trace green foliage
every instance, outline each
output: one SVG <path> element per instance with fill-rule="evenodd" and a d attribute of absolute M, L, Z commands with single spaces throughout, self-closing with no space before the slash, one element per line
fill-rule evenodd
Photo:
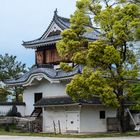
<path fill-rule="evenodd" d="M 84 38 L 83 35 L 86 31 L 86 28 L 89 27 L 90 27 L 90 21 L 89 16 L 88 16 L 83 12 L 86 10 L 85 7 L 84 5 L 80 10 L 80 8 L 76 11 L 75 11 L 74 15 L 72 15 L 70 20 L 71 24 L 71 25 L 70 29 L 63 30 L 65 31 L 61 33 L 62 39 L 62 40 L 57 43 L 57 49 L 59 53 L 60 56 L 65 58 L 69 58 L 70 60 L 75 59 L 74 55 L 77 55 L 76 52 L 84 51 L 86 49 L 87 45 L 87 39 Z M 87 0 L 83 3 L 87 3 L 89 1 Z"/>
<path fill-rule="evenodd" d="M 14 87 L 11 89 L 10 87 L 9 91 L 10 90 L 12 94 L 10 94 L 14 97 L 12 101 L 15 102 L 22 102 L 23 100 L 23 96 L 22 98 L 23 94 L 24 88 L 20 86 L 18 87 Z"/>
<path fill-rule="evenodd" d="M 61 62 L 60 64 L 60 68 L 67 72 L 72 70 L 72 67 L 67 64 L 68 63 Z"/>
<path fill-rule="evenodd" d="M 113 89 L 112 87 L 108 86 L 106 79 L 104 79 L 101 72 L 99 71 L 93 72 L 92 69 L 86 68 L 85 68 L 82 74 L 79 74 L 74 77 L 74 81 L 73 79 L 67 86 L 66 92 L 75 100 L 80 99 L 88 99 L 94 97 L 99 96 L 101 97 L 101 101 L 105 104 L 109 106 L 116 107 L 120 106 L 119 105 L 118 101 L 116 99 L 116 95 L 114 94 Z"/>
<path fill-rule="evenodd" d="M 6 102 L 7 101 L 7 97 L 9 93 L 5 88 L 1 87 L 0 88 L 0 102 Z"/>
<path fill-rule="evenodd" d="M 26 65 L 21 63 L 22 62 L 19 62 L 16 60 L 16 56 L 5 54 L 4 56 L 0 55 L 0 79 L 1 81 L 5 79 L 13 78 L 22 72 L 25 72 L 25 69 Z"/>
<path fill-rule="evenodd" d="M 87 62 L 87 51 L 85 50 L 78 52 L 73 55 L 72 60 L 74 62 L 78 64 L 83 64 L 84 66 Z"/>
<path fill-rule="evenodd" d="M 5 125 L 5 130 L 6 132 L 10 132 L 10 128 L 8 124 Z"/>
<path fill-rule="evenodd" d="M 120 2 L 125 3 L 127 2 L 130 3 L 140 4 L 140 0 L 119 0 Z"/>
<path fill-rule="evenodd" d="M 16 59 L 16 56 L 11 55 L 7 54 L 3 55 L 5 56 L 1 55 L 0 56 L 0 81 L 2 81 L 6 79 L 14 79 L 18 78 L 20 74 L 22 74 L 26 72 L 26 65 L 21 63 L 22 62 L 18 62 Z M 7 93 L 15 96 L 16 97 L 16 101 L 18 101 L 18 97 L 21 93 L 22 95 L 23 89 L 24 88 L 18 87 L 4 87 L 5 93 Z"/>
<path fill-rule="evenodd" d="M 128 42 L 134 41 L 139 39 L 140 25 L 140 9 L 138 3 L 136 5 L 134 1 L 115 0 L 115 1 L 103 0 L 105 7 L 102 7 L 101 0 L 94 0 L 96 1 L 88 0 L 78 0 L 77 3 L 77 8 L 75 12 L 71 17 L 71 28 L 62 32 L 62 40 L 57 44 L 57 48 L 60 54 L 64 56 L 69 56 L 73 62 L 78 64 L 82 64 L 86 67 L 81 74 L 76 75 L 67 86 L 66 90 L 69 95 L 75 100 L 81 98 L 87 99 L 95 96 L 99 96 L 104 104 L 114 107 L 118 108 L 119 112 L 119 117 L 121 121 L 121 126 L 123 127 L 124 106 L 125 108 L 124 101 L 129 99 L 132 101 L 135 94 L 137 93 L 133 91 L 132 83 L 129 81 L 136 81 L 138 76 L 139 68 L 139 64 L 136 55 L 136 50 L 135 52 L 132 45 L 131 48 Z M 91 27 L 91 23 L 93 23 L 99 27 L 100 27 L 101 34 L 96 41 L 92 42 L 84 38 L 83 34 L 88 31 L 87 28 L 95 29 Z M 89 20 L 89 16 L 91 16 L 91 21 Z M 137 95 L 140 96 L 140 93 Z"/>
<path fill-rule="evenodd" d="M 133 84 L 131 85 L 132 89 L 132 90 L 134 94 L 131 95 L 133 96 L 129 96 L 135 101 L 136 104 L 130 108 L 134 109 L 132 110 L 140 110 L 140 84 L 138 83 Z"/>

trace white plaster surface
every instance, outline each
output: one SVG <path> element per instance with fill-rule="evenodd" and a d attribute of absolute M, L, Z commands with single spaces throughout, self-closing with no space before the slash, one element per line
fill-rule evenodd
<path fill-rule="evenodd" d="M 66 96 L 65 89 L 65 85 L 67 84 L 63 83 L 51 83 L 46 80 L 43 80 L 38 84 L 26 87 L 26 89 L 24 91 L 23 98 L 23 102 L 27 103 L 26 104 L 26 106 L 25 115 L 27 116 L 31 114 L 34 109 L 34 105 L 33 107 L 34 101 L 34 93 L 43 93 L 43 97 L 47 97 L 62 96 Z"/>
<path fill-rule="evenodd" d="M 12 105 L 0 105 L 0 116 L 4 116 L 12 109 Z M 25 114 L 25 107 L 27 106 L 20 105 L 16 105 L 18 112 L 20 112 L 23 117 Z"/>
<path fill-rule="evenodd" d="M 73 106 L 69 107 L 60 107 L 52 108 L 54 107 L 50 108 L 45 108 L 43 120 L 43 126 L 44 124 L 43 128 L 44 132 L 54 132 L 54 126 L 53 122 L 55 123 L 56 127 L 56 131 L 59 132 L 59 130 L 58 119 L 60 122 L 60 128 L 62 133 L 65 133 L 67 129 L 66 126 L 67 128 L 66 122 L 66 118 L 67 112 L 69 112 L 74 111 L 79 112 L 79 108 L 75 106 L 71 107 Z M 79 126 L 81 124 L 78 124 L 78 128 Z"/>
<path fill-rule="evenodd" d="M 85 106 L 83 107 L 82 107 L 80 115 L 80 130 L 81 134 L 83 132 L 105 132 L 107 131 L 107 127 L 105 126 L 107 126 L 106 121 L 108 120 L 105 120 L 109 117 L 116 117 L 116 111 L 114 109 L 101 106 Z M 106 115 L 105 119 L 100 119 L 100 114 L 99 116 L 100 111 L 105 111 L 105 115 Z"/>
<path fill-rule="evenodd" d="M 67 129 L 69 132 L 69 129 L 73 131 L 77 131 L 81 133 L 100 132 L 105 132 L 107 131 L 106 124 L 106 119 L 109 117 L 116 117 L 116 111 L 110 108 L 105 107 L 101 106 L 86 106 L 82 107 L 77 106 L 69 107 L 59 107 L 45 108 L 44 113 L 43 124 L 44 132 L 54 132 L 54 127 L 53 120 L 56 126 L 56 129 L 57 133 L 59 129 L 58 126 L 58 119 L 60 122 L 61 132 L 64 133 L 66 133 Z M 77 115 L 79 116 L 74 118 L 76 119 L 71 118 L 73 117 L 69 118 L 68 119 L 68 115 L 69 113 L 79 112 Z M 104 110 L 106 113 L 106 118 L 104 119 L 100 119 L 99 112 Z M 75 121 L 73 122 L 77 124 L 75 125 L 77 126 L 73 125 L 73 128 L 69 126 L 72 125 L 67 123 L 73 121 Z"/>
<path fill-rule="evenodd" d="M 49 28 L 47 32 L 43 37 L 46 38 L 49 34 L 50 32 L 58 30 L 62 31 L 62 30 L 54 21 Z"/>

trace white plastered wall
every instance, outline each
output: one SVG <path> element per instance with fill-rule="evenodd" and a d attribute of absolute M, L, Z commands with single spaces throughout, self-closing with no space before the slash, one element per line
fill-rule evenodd
<path fill-rule="evenodd" d="M 65 89 L 66 83 L 51 83 L 46 80 L 43 80 L 39 82 L 39 84 L 34 85 L 26 87 L 23 94 L 23 100 L 26 104 L 26 108 L 25 113 L 26 116 L 30 115 L 34 109 L 34 105 L 33 107 L 34 101 L 34 93 L 43 93 L 43 97 L 47 97 L 62 96 L 66 96 L 65 91 Z"/>
<path fill-rule="evenodd" d="M 57 107 L 45 108 L 43 118 L 43 132 L 47 132 L 50 133 L 54 132 L 54 126 L 53 121 L 54 121 L 56 126 L 56 130 L 57 132 L 59 131 L 58 124 L 58 120 L 60 121 L 61 131 L 62 133 L 66 133 L 67 132 L 66 125 L 66 112 L 72 111 L 76 111 L 80 113 L 79 130 L 80 133 L 86 133 L 101 132 L 105 132 L 107 131 L 107 127 L 106 120 L 108 117 L 116 117 L 116 110 L 114 110 L 114 109 L 101 106 L 81 106 L 83 107 L 76 106 L 73 106 L 69 107 Z M 105 111 L 106 113 L 106 119 L 100 119 L 99 112 L 101 111 Z"/>
<path fill-rule="evenodd" d="M 80 132 L 83 133 L 98 132 L 106 132 L 107 130 L 107 118 L 110 117 L 116 117 L 116 110 L 114 109 L 101 106 L 86 106 L 82 107 L 80 115 Z M 105 114 L 106 118 L 104 119 L 100 119 L 100 111 L 105 111 Z"/>
<path fill-rule="evenodd" d="M 11 110 L 13 105 L 0 105 L 0 116 L 4 116 Z M 21 105 L 16 105 L 17 109 L 17 111 L 21 113 L 22 116 L 26 115 L 25 114 L 25 107 L 27 106 Z"/>
<path fill-rule="evenodd" d="M 54 126 L 53 122 L 55 123 L 56 127 L 56 131 L 58 134 L 59 130 L 58 119 L 60 122 L 60 128 L 62 133 L 66 133 L 66 112 L 72 111 L 76 111 L 80 113 L 80 108 L 77 106 L 71 106 L 69 107 L 54 107 L 46 108 L 44 109 L 43 118 L 43 132 L 52 133 L 54 132 Z M 80 123 L 79 126 L 80 128 Z"/>
<path fill-rule="evenodd" d="M 140 113 L 131 113 L 132 116 L 134 120 L 133 121 L 131 117 L 130 120 L 130 124 L 134 126 L 135 124 L 139 124 L 140 122 Z"/>

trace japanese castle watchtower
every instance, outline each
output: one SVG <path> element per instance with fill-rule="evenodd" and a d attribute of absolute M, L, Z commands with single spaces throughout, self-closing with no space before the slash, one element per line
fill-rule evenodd
<path fill-rule="evenodd" d="M 62 17 L 58 16 L 57 13 L 57 9 L 56 11 L 55 9 L 53 18 L 49 26 L 42 36 L 39 38 L 31 41 L 25 42 L 24 41 L 22 45 L 26 48 L 30 48 L 35 49 L 35 64 L 39 67 L 47 66 L 51 65 L 52 66 L 56 64 L 59 64 L 62 60 L 62 59 L 58 54 L 56 47 L 56 42 L 60 40 L 61 38 L 60 33 L 65 29 L 69 28 L 70 24 L 70 23 L 69 19 Z"/>
<path fill-rule="evenodd" d="M 59 123 L 62 133 L 73 132 L 79 133 L 88 132 L 107 132 L 106 122 L 106 116 L 111 117 L 116 117 L 116 110 L 107 107 L 102 104 L 99 98 L 94 98 L 90 100 L 80 100 L 77 102 L 73 101 L 67 94 L 65 90 L 66 86 L 70 81 L 75 74 L 82 73 L 82 67 L 76 64 L 73 69 L 67 72 L 62 70 L 57 67 L 61 61 L 64 61 L 58 54 L 56 47 L 56 42 L 62 39 L 60 33 L 64 30 L 70 27 L 70 20 L 66 18 L 62 17 L 58 15 L 56 10 L 54 14 L 53 18 L 44 34 L 39 38 L 31 41 L 25 42 L 24 41 L 22 45 L 26 48 L 30 48 L 35 50 L 35 66 L 29 71 L 22 75 L 13 79 L 5 80 L 5 84 L 12 86 L 20 86 L 24 87 L 23 98 L 24 105 L 23 108 L 23 116 L 29 116 L 37 118 L 41 116 L 42 121 L 40 131 L 51 133 L 54 132 L 54 125 Z M 91 41 L 97 40 L 100 33 L 96 28 L 93 31 L 84 33 L 83 36 Z"/>
<path fill-rule="evenodd" d="M 65 98 L 61 98 L 62 96 L 66 96 L 65 91 L 65 87 L 66 85 L 70 80 L 73 76 L 80 72 L 81 74 L 82 70 L 82 66 L 77 65 L 71 70 L 73 71 L 66 72 L 60 69 L 59 68 L 59 64 L 61 61 L 65 61 L 69 62 L 68 58 L 64 60 L 59 55 L 56 48 L 56 42 L 60 40 L 61 40 L 61 35 L 60 35 L 62 31 L 70 27 L 70 19 L 62 17 L 57 14 L 57 10 L 55 10 L 54 13 L 53 18 L 49 25 L 47 29 L 40 38 L 30 41 L 23 42 L 23 46 L 28 49 L 34 49 L 35 51 L 35 64 L 36 66 L 31 69 L 31 70 L 20 76 L 13 79 L 11 79 L 5 80 L 5 84 L 6 84 L 10 86 L 22 86 L 24 87 L 23 100 L 24 101 L 26 105 L 25 112 L 25 116 L 31 115 L 34 111 L 42 106 L 45 102 L 53 104 L 56 102 L 56 100 L 60 101 L 65 101 Z M 99 35 L 100 34 L 98 30 L 95 29 L 91 32 L 86 32 L 83 36 L 91 41 L 97 40 Z M 51 96 L 56 97 L 56 99 L 52 98 L 54 103 L 52 103 L 52 101 L 49 97 L 53 98 Z M 66 101 L 67 103 L 67 99 L 66 97 Z M 46 99 L 47 96 L 47 101 Z"/>
<path fill-rule="evenodd" d="M 35 53 L 36 54 L 35 57 L 36 58 L 35 61 L 36 61 L 35 64 L 39 67 L 45 66 L 51 65 L 59 64 L 62 60 L 62 59 L 58 54 L 56 47 L 56 42 L 60 40 L 61 38 L 61 37 L 60 33 L 64 30 L 70 27 L 70 19 L 58 16 L 57 12 L 57 8 L 54 12 L 54 15 L 52 20 L 46 31 L 45 30 L 44 34 L 39 38 L 31 41 L 25 42 L 24 41 L 22 45 L 26 48 L 31 48 L 36 50 Z M 84 36 L 90 40 L 96 40 L 98 36 L 99 32 L 96 30 L 95 30 L 92 32 L 86 33 Z"/>

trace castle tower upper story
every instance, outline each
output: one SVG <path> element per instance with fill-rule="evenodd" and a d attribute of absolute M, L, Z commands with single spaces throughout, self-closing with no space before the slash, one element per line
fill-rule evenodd
<path fill-rule="evenodd" d="M 59 69 L 59 63 L 63 61 L 65 61 L 69 62 L 67 59 L 63 60 L 59 55 L 56 48 L 56 44 L 60 39 L 61 41 L 61 32 L 68 28 L 70 28 L 70 19 L 62 17 L 57 14 L 57 10 L 55 10 L 54 13 L 53 17 L 47 29 L 40 38 L 30 41 L 23 41 L 23 46 L 28 49 L 34 49 L 35 51 L 35 65 L 37 65 L 23 75 L 17 78 L 5 80 L 5 84 L 12 86 L 29 86 L 33 84 L 33 86 L 36 81 L 39 81 L 43 79 L 47 79 L 48 81 L 52 83 L 59 82 L 62 80 L 67 80 L 74 76 L 75 74 L 83 72 L 82 71 L 82 66 L 78 65 L 75 66 L 72 71 L 68 72 L 62 71 L 64 70 Z M 100 32 L 96 28 L 92 30 L 94 31 L 86 32 L 83 36 L 86 38 L 90 41 L 93 41 L 98 39 Z"/>
<path fill-rule="evenodd" d="M 23 42 L 22 46 L 23 45 L 26 48 L 30 48 L 35 49 L 35 63 L 36 65 L 49 64 L 59 64 L 62 60 L 62 59 L 59 55 L 56 48 L 56 42 L 60 40 L 61 39 L 61 35 L 60 35 L 63 30 L 69 28 L 70 26 L 70 20 L 66 18 L 58 16 L 57 13 L 57 9 L 56 11 L 55 9 L 54 14 L 52 21 L 51 20 L 50 24 L 47 29 L 41 37 L 37 39 L 31 41 Z"/>
<path fill-rule="evenodd" d="M 31 48 L 35 50 L 35 63 L 37 66 L 49 64 L 59 64 L 62 60 L 62 59 L 59 55 L 56 48 L 56 42 L 60 40 L 61 40 L 61 35 L 60 35 L 62 31 L 70 27 L 70 19 L 62 17 L 57 14 L 57 8 L 54 12 L 54 14 L 52 20 L 49 25 L 47 29 L 40 38 L 30 41 L 23 42 L 22 46 L 23 45 L 26 48 Z M 84 35 L 85 37 L 91 40 L 96 40 L 98 38 L 99 32 L 99 31 L 95 29 L 93 32 L 89 32 Z"/>

